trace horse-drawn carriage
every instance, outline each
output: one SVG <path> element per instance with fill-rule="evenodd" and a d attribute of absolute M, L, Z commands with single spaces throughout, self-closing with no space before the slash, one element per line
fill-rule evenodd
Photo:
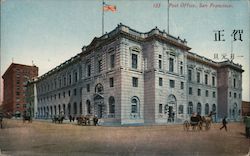
<path fill-rule="evenodd" d="M 84 126 L 89 125 L 91 125 L 92 122 L 90 121 L 93 121 L 93 124 L 96 126 L 98 122 L 98 118 L 96 116 L 86 115 L 87 116 L 81 115 L 83 116 L 80 116 L 76 118 L 77 120 L 77 124 L 80 125 L 86 125 Z"/>
<path fill-rule="evenodd" d="M 202 116 L 193 114 L 190 118 L 190 121 L 186 120 L 185 122 L 184 120 L 183 127 L 184 125 L 184 130 L 187 131 L 191 128 L 189 127 L 192 127 L 192 130 L 202 130 L 202 129 L 204 126 L 205 130 L 209 130 L 211 126 L 212 120 L 212 115 L 215 113 L 209 112 L 211 113 L 207 116 Z"/>
<path fill-rule="evenodd" d="M 61 123 L 62 124 L 64 119 L 64 115 L 54 115 L 52 118 L 52 123 L 59 123 L 60 124 Z"/>

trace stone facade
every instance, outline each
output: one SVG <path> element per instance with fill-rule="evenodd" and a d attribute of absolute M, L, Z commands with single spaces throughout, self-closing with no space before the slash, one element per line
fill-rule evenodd
<path fill-rule="evenodd" d="M 225 63 L 230 65 L 224 66 L 229 70 L 237 69 L 239 78 L 243 71 L 240 65 L 236 65 L 231 62 L 218 63 L 193 53 L 189 52 L 189 48 L 186 41 L 169 35 L 165 32 L 155 28 L 146 33 L 139 32 L 121 24 L 119 24 L 113 31 L 98 38 L 94 38 L 91 44 L 82 48 L 82 52 L 78 54 L 39 78 L 35 83 L 37 87 L 38 113 L 38 117 L 50 117 L 56 114 L 64 113 L 67 116 L 72 115 L 74 116 L 91 114 L 101 118 L 105 124 L 164 124 L 168 123 L 181 122 L 189 117 L 193 112 L 197 112 L 202 115 L 206 115 L 211 111 L 216 112 L 218 117 L 221 108 L 224 109 L 225 105 L 232 105 L 224 102 L 220 108 L 219 104 L 219 90 L 221 78 L 218 72 Z M 236 94 L 241 94 L 241 90 L 239 87 Z M 236 85 L 241 86 L 241 80 Z M 189 93 L 191 87 L 192 93 Z"/>

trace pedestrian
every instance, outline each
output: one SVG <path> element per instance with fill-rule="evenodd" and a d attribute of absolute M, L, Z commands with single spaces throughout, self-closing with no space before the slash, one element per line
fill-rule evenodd
<path fill-rule="evenodd" d="M 223 126 L 220 128 L 220 130 L 224 128 L 225 128 L 226 132 L 227 130 L 227 124 L 226 117 L 224 117 L 222 121 Z"/>
<path fill-rule="evenodd" d="M 72 119 L 72 116 L 70 114 L 69 117 L 70 123 Z"/>
<path fill-rule="evenodd" d="M 72 119 L 73 123 L 75 119 L 75 116 L 73 116 Z"/>

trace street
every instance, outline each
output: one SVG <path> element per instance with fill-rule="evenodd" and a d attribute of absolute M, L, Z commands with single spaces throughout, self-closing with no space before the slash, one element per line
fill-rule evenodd
<path fill-rule="evenodd" d="M 85 155 L 89 156 L 100 155 L 143 155 L 147 156 L 158 155 L 188 155 L 205 156 L 217 155 L 226 156 L 230 155 L 234 156 L 242 155 L 246 156 L 249 151 L 250 143 L 250 139 L 246 139 L 244 130 L 245 126 L 241 123 L 229 123 L 227 132 L 224 130 L 219 130 L 221 123 L 212 124 L 211 130 L 193 131 L 191 130 L 187 132 L 183 130 L 183 125 L 144 126 L 130 127 L 129 126 L 115 127 L 91 126 L 80 126 L 71 123 L 57 124 L 41 121 L 34 121 L 31 123 L 24 123 L 20 120 L 15 120 L 5 119 L 5 125 L 4 129 L 0 129 L 0 148 L 3 156 L 11 155 L 30 156 L 39 156 L 50 155 L 54 156 L 59 155 L 67 156 L 68 155 L 72 156 Z"/>

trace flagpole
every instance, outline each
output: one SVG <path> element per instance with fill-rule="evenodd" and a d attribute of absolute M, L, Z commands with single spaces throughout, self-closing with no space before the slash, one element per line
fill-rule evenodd
<path fill-rule="evenodd" d="M 169 0 L 168 1 L 168 30 L 167 31 L 169 35 Z"/>
<path fill-rule="evenodd" d="M 104 35 L 104 3 L 105 5 L 104 0 L 102 2 L 102 35 Z"/>

